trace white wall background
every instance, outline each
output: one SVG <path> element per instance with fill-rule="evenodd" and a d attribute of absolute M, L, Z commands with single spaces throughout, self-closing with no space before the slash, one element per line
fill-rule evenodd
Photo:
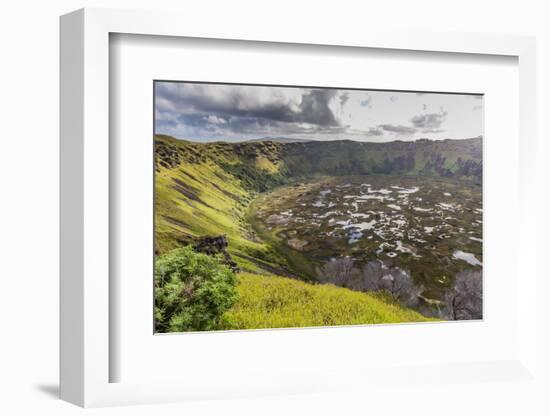
<path fill-rule="evenodd" d="M 392 26 L 427 28 L 445 30 L 536 35 L 538 39 L 538 85 L 539 171 L 538 178 L 540 215 L 539 258 L 544 258 L 549 228 L 544 213 L 548 218 L 548 175 L 546 171 L 550 133 L 547 121 L 550 114 L 550 29 L 545 1 L 416 0 L 355 1 L 249 1 L 91 0 L 85 1 L 53 0 L 14 0 L 3 3 L 0 14 L 0 103 L 1 125 L 0 176 L 2 195 L 0 206 L 0 305 L 2 328 L 0 347 L 0 413 L 7 415 L 30 414 L 78 414 L 83 410 L 57 400 L 58 364 L 58 34 L 58 16 L 81 7 L 104 7 L 175 10 L 186 13 L 189 19 L 203 19 L 206 25 L 213 13 L 230 17 L 239 14 L 247 14 L 250 18 L 281 22 L 281 30 L 290 25 L 299 25 L 305 32 L 310 24 L 324 25 L 327 31 L 336 31 L 343 25 L 359 28 L 386 21 Z M 487 383 L 483 385 L 433 386 L 433 392 L 411 390 L 405 397 L 394 397 L 389 386 L 387 393 L 373 397 L 366 392 L 361 397 L 340 392 L 329 395 L 271 398 L 225 401 L 93 410 L 98 415 L 136 415 L 161 412 L 197 415 L 236 414 L 242 415 L 317 414 L 443 414 L 449 415 L 482 414 L 548 414 L 550 404 L 541 405 L 545 392 L 523 386 Z M 539 358 L 548 371 L 549 331 L 541 332 L 543 347 Z M 548 305 L 540 305 L 540 320 L 550 317 Z M 549 284 L 544 281 L 538 292 L 548 292 Z"/>

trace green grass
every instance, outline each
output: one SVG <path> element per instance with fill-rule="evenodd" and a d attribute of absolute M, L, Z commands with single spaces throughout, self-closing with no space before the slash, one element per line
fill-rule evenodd
<path fill-rule="evenodd" d="M 289 278 L 241 273 L 239 277 L 240 282 L 237 288 L 239 297 L 235 305 L 224 314 L 222 320 L 223 324 L 221 329 L 250 329 L 304 327 L 370 324 L 416 322 L 434 321 L 434 319 L 427 318 L 416 312 L 401 306 L 381 294 L 372 294 L 357 292 L 327 284 L 311 284 Z"/>
<path fill-rule="evenodd" d="M 264 156 L 257 156 L 255 161 L 255 165 L 257 168 L 268 172 L 268 173 L 275 174 L 279 172 L 279 167 L 274 163 Z"/>
<path fill-rule="evenodd" d="M 258 258 L 272 267 L 276 267 L 272 260 L 280 262 L 285 260 L 275 258 L 269 246 L 253 237 L 249 226 L 244 220 L 245 212 L 255 194 L 243 188 L 239 180 L 221 167 L 224 164 L 235 163 L 234 156 L 210 148 L 211 157 L 215 152 L 215 160 L 208 159 L 199 163 L 192 163 L 189 159 L 174 168 L 159 167 L 155 176 L 156 207 L 155 211 L 156 239 L 156 250 L 160 255 L 182 245 L 186 240 L 207 235 L 226 235 L 230 244 L 228 250 L 242 269 L 262 273 L 262 268 L 248 258 Z M 189 157 L 198 145 L 162 138 L 161 140 L 179 147 L 183 157 Z"/>
<path fill-rule="evenodd" d="M 292 271 L 292 276 L 297 276 L 305 280 L 311 280 L 311 276 L 315 275 L 314 265 L 301 253 L 291 248 L 282 241 L 277 235 L 278 228 L 274 227 L 272 230 L 268 230 L 265 225 L 255 214 L 256 207 L 261 205 L 266 195 L 262 195 L 251 204 L 246 215 L 246 220 L 251 226 L 262 240 L 272 247 L 276 247 L 276 251 L 285 259 L 287 264 Z"/>
<path fill-rule="evenodd" d="M 267 234 L 255 235 L 250 224 L 250 203 L 262 192 L 300 179 L 326 175 L 369 174 L 376 173 L 376 168 L 387 155 L 392 163 L 410 152 L 416 152 L 415 164 L 407 174 L 417 174 L 422 170 L 431 154 L 436 153 L 445 158 L 445 166 L 454 166 L 457 158 L 481 161 L 481 139 L 457 142 L 436 142 L 424 144 L 399 143 L 381 144 L 350 142 L 322 142 L 281 144 L 272 142 L 239 144 L 223 143 L 195 143 L 163 136 L 156 136 L 155 213 L 155 250 L 160 255 L 176 248 L 192 243 L 195 237 L 225 235 L 229 243 L 228 251 L 243 271 L 250 273 L 240 273 L 239 300 L 224 316 L 224 327 L 237 329 L 318 326 L 427 321 L 422 315 L 398 305 L 382 295 L 355 292 L 329 285 L 316 285 L 274 275 L 289 269 L 300 270 L 308 267 L 299 253 L 288 253 L 287 260 L 275 251 Z"/>

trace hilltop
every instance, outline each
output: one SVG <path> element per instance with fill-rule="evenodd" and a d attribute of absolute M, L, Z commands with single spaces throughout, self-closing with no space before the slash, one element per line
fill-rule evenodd
<path fill-rule="evenodd" d="M 272 141 L 270 142 L 285 143 L 295 143 L 299 142 L 304 143 L 313 141 L 314 140 L 301 139 L 297 138 L 277 137 L 273 137 L 267 136 L 260 138 L 252 139 L 244 141 L 244 143 L 263 142 Z"/>
<path fill-rule="evenodd" d="M 321 175 L 362 175 L 383 174 L 422 175 L 448 177 L 472 180 L 481 184 L 482 176 L 482 137 L 460 140 L 450 140 L 432 141 L 424 139 L 412 142 L 398 141 L 382 143 L 360 142 L 347 140 L 329 141 L 295 141 L 287 142 L 264 140 L 233 143 L 224 142 L 200 143 L 177 139 L 166 136 L 156 136 L 157 149 L 163 151 L 160 159 L 169 159 L 171 154 L 179 153 L 178 158 L 191 164 L 202 162 L 217 163 L 228 173 L 243 181 L 243 185 L 257 191 L 264 191 L 276 185 L 298 179 Z M 168 164 L 173 163 L 169 160 L 163 161 Z"/>

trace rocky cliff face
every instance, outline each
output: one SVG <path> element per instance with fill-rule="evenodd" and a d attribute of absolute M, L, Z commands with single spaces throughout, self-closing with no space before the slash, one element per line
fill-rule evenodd
<path fill-rule="evenodd" d="M 223 259 L 223 263 L 230 267 L 234 272 L 240 272 L 237 263 L 232 259 L 231 255 L 227 252 L 228 242 L 227 237 L 223 235 L 219 236 L 206 236 L 197 238 L 193 246 L 194 250 L 201 253 L 209 255 L 221 255 Z"/>
<path fill-rule="evenodd" d="M 481 183 L 482 167 L 482 138 L 472 138 L 474 139 L 433 141 L 427 140 L 412 142 L 397 141 L 385 143 L 374 143 L 347 141 L 292 143 L 281 145 L 281 158 L 289 176 L 307 176 L 313 174 L 318 174 L 342 176 L 349 175 L 387 174 L 424 175 L 449 177 L 474 180 Z"/>
<path fill-rule="evenodd" d="M 481 183 L 482 177 L 482 137 L 460 140 L 443 140 L 439 141 L 421 140 L 413 142 L 397 141 L 385 143 L 358 142 L 349 140 L 278 143 L 269 141 L 233 143 L 220 142 L 214 143 L 198 143 L 175 139 L 164 136 L 157 136 L 157 163 L 168 168 L 173 168 L 183 161 L 192 164 L 213 162 L 221 166 L 230 174 L 237 177 L 250 190 L 261 192 L 299 177 L 322 175 L 344 176 L 349 175 L 388 174 L 423 175 L 468 179 Z"/>

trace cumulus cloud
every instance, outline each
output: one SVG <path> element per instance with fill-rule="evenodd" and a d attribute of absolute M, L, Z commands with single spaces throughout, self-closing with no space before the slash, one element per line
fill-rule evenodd
<path fill-rule="evenodd" d="M 236 141 L 267 136 L 293 137 L 324 140 L 339 139 L 371 140 L 382 141 L 398 138 L 414 140 L 425 134 L 437 139 L 444 130 L 448 114 L 444 108 L 449 108 L 456 121 L 458 104 L 473 117 L 472 107 L 480 103 L 471 101 L 471 97 L 462 97 L 455 95 L 357 90 L 344 90 L 317 88 L 262 86 L 176 82 L 155 82 L 155 132 L 199 141 L 220 140 Z M 439 113 L 427 113 L 426 109 L 441 108 Z M 416 114 L 415 109 L 423 108 L 423 114 Z"/>
<path fill-rule="evenodd" d="M 365 135 L 368 137 L 376 137 L 381 136 L 384 134 L 384 130 L 383 129 L 378 127 L 373 127 L 375 128 L 370 128 L 366 131 Z"/>
<path fill-rule="evenodd" d="M 339 125 L 329 105 L 329 101 L 335 97 L 337 91 L 322 89 L 280 89 L 269 87 L 176 83 L 159 83 L 156 87 L 156 106 L 161 111 L 170 111 L 182 114 L 215 114 L 219 117 L 255 117 L 270 120 L 286 122 L 304 122 L 326 126 Z"/>
<path fill-rule="evenodd" d="M 378 128 L 388 132 L 400 134 L 414 134 L 417 130 L 414 128 L 409 126 L 401 125 L 385 124 L 383 124 L 378 126 Z"/>
<path fill-rule="evenodd" d="M 159 82 L 155 85 L 156 123 L 157 131 L 174 132 L 184 126 L 187 132 L 191 131 L 197 135 L 204 136 L 216 132 L 221 135 L 236 136 L 266 133 L 275 134 L 317 132 L 322 130 L 331 131 L 342 126 L 333 109 L 333 101 L 343 106 L 350 98 L 346 92 L 338 95 L 339 91 L 329 89 L 276 88 L 272 87 L 164 82 Z"/>
<path fill-rule="evenodd" d="M 218 117 L 215 115 L 209 115 L 206 119 L 209 123 L 214 124 L 226 124 L 226 120 L 220 117 Z"/>
<path fill-rule="evenodd" d="M 410 121 L 415 128 L 420 130 L 425 133 L 441 130 L 441 125 L 445 122 L 448 112 L 442 111 L 438 113 L 432 113 L 422 114 L 412 117 Z"/>
<path fill-rule="evenodd" d="M 329 102 L 337 93 L 333 90 L 312 89 L 302 95 L 302 100 L 299 107 L 300 111 L 296 113 L 288 120 L 282 120 L 280 121 L 305 122 L 322 126 L 337 126 L 340 124 L 329 106 Z"/>

